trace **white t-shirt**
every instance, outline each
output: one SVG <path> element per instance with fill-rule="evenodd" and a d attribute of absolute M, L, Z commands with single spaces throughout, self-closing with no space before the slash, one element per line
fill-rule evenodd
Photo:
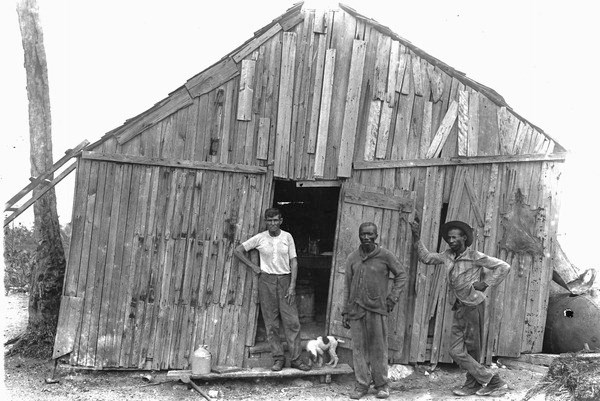
<path fill-rule="evenodd" d="M 272 237 L 267 230 L 260 233 L 241 243 L 246 252 L 255 249 L 259 250 L 261 271 L 271 274 L 289 274 L 291 271 L 289 261 L 297 257 L 295 245 L 292 235 L 287 232 L 282 230 L 278 236 Z"/>

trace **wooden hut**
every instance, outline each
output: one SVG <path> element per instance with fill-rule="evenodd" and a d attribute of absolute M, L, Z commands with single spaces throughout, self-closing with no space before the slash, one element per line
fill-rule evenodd
<path fill-rule="evenodd" d="M 446 278 L 441 269 L 416 263 L 407 222 L 418 215 L 422 222 L 422 238 L 431 249 L 445 249 L 437 231 L 442 222 L 462 218 L 476 229 L 475 248 L 508 261 L 513 266 L 507 279 L 488 295 L 486 358 L 541 351 L 556 238 L 558 209 L 557 184 L 565 150 L 540 129 L 515 113 L 495 91 L 474 81 L 401 38 L 387 28 L 345 6 L 335 11 L 307 10 L 300 3 L 256 32 L 255 36 L 154 105 L 87 147 L 78 161 L 73 217 L 73 230 L 54 356 L 68 356 L 71 365 L 96 368 L 187 369 L 190 355 L 201 343 L 209 346 L 214 365 L 253 366 L 269 364 L 261 328 L 255 275 L 236 261 L 231 252 L 239 242 L 260 231 L 262 210 L 272 205 L 279 206 L 300 252 L 299 294 L 304 333 L 329 333 L 346 340 L 342 347 L 351 347 L 349 332 L 340 325 L 345 257 L 358 246 L 357 229 L 362 221 L 373 221 L 380 227 L 380 243 L 397 254 L 410 270 L 410 281 L 390 321 L 390 362 L 451 362 L 448 352 L 451 317 Z"/>

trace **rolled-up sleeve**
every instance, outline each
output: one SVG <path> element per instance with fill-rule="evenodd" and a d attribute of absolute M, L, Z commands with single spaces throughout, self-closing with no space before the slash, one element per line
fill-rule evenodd
<path fill-rule="evenodd" d="M 473 262 L 477 265 L 482 267 L 493 271 L 489 274 L 486 274 L 485 282 L 491 287 L 495 286 L 499 284 L 505 279 L 508 274 L 510 269 L 510 265 L 504 261 L 484 254 L 482 253 L 478 253 L 478 258 Z"/>
<path fill-rule="evenodd" d="M 427 249 L 421 240 L 419 239 L 416 244 L 418 257 L 421 262 L 427 264 L 443 264 L 445 260 L 444 254 L 431 252 Z"/>

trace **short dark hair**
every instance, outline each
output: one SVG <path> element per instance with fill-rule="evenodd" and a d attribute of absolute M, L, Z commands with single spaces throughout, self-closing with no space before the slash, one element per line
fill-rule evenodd
<path fill-rule="evenodd" d="M 374 227 L 376 235 L 378 232 L 378 228 L 376 224 L 372 222 L 363 222 L 359 227 L 359 232 L 362 228 L 366 227 L 370 227 L 370 226 Z"/>
<path fill-rule="evenodd" d="M 281 213 L 279 209 L 275 208 L 269 208 L 265 210 L 264 214 L 265 218 L 270 218 L 278 216 L 281 217 Z"/>

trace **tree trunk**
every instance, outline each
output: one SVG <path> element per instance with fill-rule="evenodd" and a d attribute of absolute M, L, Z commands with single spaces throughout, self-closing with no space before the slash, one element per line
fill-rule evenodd
<path fill-rule="evenodd" d="M 54 336 L 60 304 L 65 268 L 65 259 L 57 211 L 55 190 L 51 189 L 34 204 L 34 232 L 37 243 L 35 264 L 31 276 L 28 331 L 43 333 L 47 336 Z M 42 30 L 39 20 L 39 10 L 36 0 L 18 0 L 17 8 L 24 52 L 29 110 L 31 176 L 36 177 L 50 169 L 53 163 L 52 156 L 51 121 L 48 75 Z M 48 342 L 49 338 L 41 339 Z"/>

